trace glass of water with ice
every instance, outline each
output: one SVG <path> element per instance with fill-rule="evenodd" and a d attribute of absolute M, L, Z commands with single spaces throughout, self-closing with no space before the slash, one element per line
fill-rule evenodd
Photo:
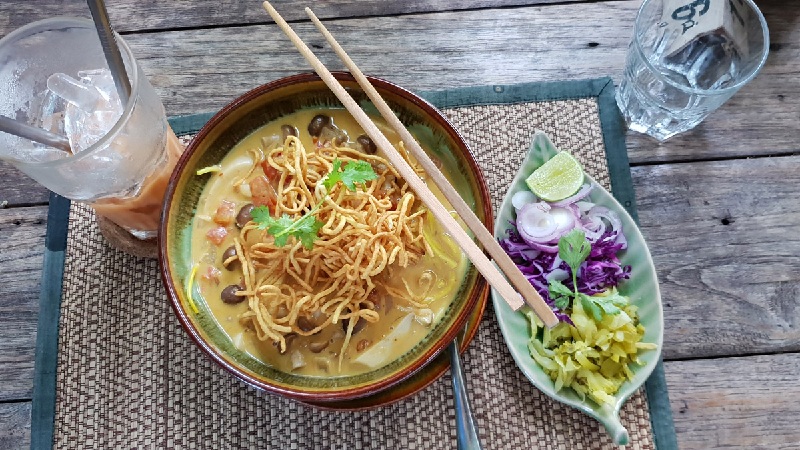
<path fill-rule="evenodd" d="M 131 97 L 126 101 L 120 100 L 108 67 L 95 26 L 91 20 L 72 18 L 53 18 L 29 24 L 0 39 L 0 114 L 69 137 L 71 154 L 6 133 L 0 133 L 0 158 L 9 162 L 47 188 L 69 199 L 90 204 L 99 215 L 109 220 L 139 239 L 151 239 L 157 236 L 163 198 L 167 183 L 183 148 L 168 124 L 163 105 L 124 41 L 116 36 L 131 85 Z"/>
<path fill-rule="evenodd" d="M 630 128 L 635 131 L 647 134 L 661 141 L 691 129 L 731 97 L 745 84 L 755 77 L 766 61 L 769 45 L 768 31 L 765 19 L 752 0 L 645 0 L 640 9 L 634 25 L 634 35 L 628 52 L 624 74 L 616 95 L 618 105 Z"/>

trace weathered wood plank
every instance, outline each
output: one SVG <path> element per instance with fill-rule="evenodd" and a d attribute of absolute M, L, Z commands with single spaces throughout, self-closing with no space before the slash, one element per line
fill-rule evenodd
<path fill-rule="evenodd" d="M 31 402 L 16 402 L 14 403 L 0 403 L 0 448 L 8 450 L 26 449 L 30 448 L 31 430 Z"/>
<path fill-rule="evenodd" d="M 43 260 L 44 238 L 46 231 L 47 206 L 40 207 L 0 209 L 0 240 L 4 248 L 0 252 L 0 335 L 0 401 L 12 399 L 29 398 L 32 391 L 33 372 L 41 274 Z"/>
<path fill-rule="evenodd" d="M 106 2 L 111 21 L 116 30 L 124 33 L 136 31 L 264 23 L 269 20 L 259 1 L 218 0 L 214 2 L 139 0 L 113 0 Z M 443 0 L 406 0 L 401 2 L 373 0 L 333 0 L 312 4 L 315 14 L 322 19 L 352 17 L 381 16 L 403 14 L 554 3 L 564 0 L 462 0 L 455 2 Z M 0 37 L 27 23 L 59 15 L 91 18 L 85 0 L 36 0 L 28 1 L 19 0 L 0 2 Z M 303 9 L 310 3 L 297 0 L 272 1 L 287 20 L 307 20 Z"/>
<path fill-rule="evenodd" d="M 800 353 L 783 354 L 735 358 L 666 362 L 665 371 L 679 446 L 683 450 L 731 449 L 766 450 L 797 449 L 800 444 L 800 429 L 797 425 L 797 419 L 800 415 L 800 388 L 797 381 L 800 370 Z"/>
<path fill-rule="evenodd" d="M 329 28 L 366 73 L 387 79 L 414 90 L 431 90 L 464 86 L 588 78 L 609 75 L 619 79 L 624 63 L 637 2 L 606 2 L 579 5 L 567 4 L 528 8 L 459 12 L 329 21 Z M 171 115 L 216 110 L 247 90 L 280 77 L 309 70 L 309 66 L 274 25 L 133 35 L 126 37 L 158 91 Z M 629 147 L 633 163 L 716 158 L 796 152 L 800 127 L 800 86 L 793 79 L 800 70 L 800 30 L 792 18 L 800 15 L 800 3 L 764 2 L 778 50 L 774 51 L 761 75 L 693 132 L 660 146 L 645 137 L 631 136 Z M 344 67 L 309 23 L 299 23 L 294 26 L 332 70 Z"/>
<path fill-rule="evenodd" d="M 669 359 L 800 350 L 800 237 L 797 233 L 800 213 L 800 156 L 634 167 L 633 171 L 640 221 L 658 272 L 665 312 L 665 358 Z"/>
<path fill-rule="evenodd" d="M 490 16 L 484 10 L 333 21 L 328 25 L 367 73 L 388 79 L 414 90 L 429 90 L 474 85 L 589 78 L 608 74 L 617 78 L 622 69 L 637 2 L 610 2 L 493 10 Z M 274 25 L 130 35 L 126 38 L 164 101 L 169 115 L 214 111 L 249 89 L 283 76 L 308 70 L 308 66 Z M 767 2 L 761 5 L 770 23 L 774 50 L 762 74 L 692 132 L 661 145 L 636 133 L 629 136 L 629 154 L 633 163 L 783 154 L 800 151 L 795 138 L 800 132 L 800 84 L 794 82 L 794 74 L 800 72 L 800 30 L 792 19 L 800 15 L 800 3 Z M 0 175 L 7 175 L 0 197 L 12 204 L 36 204 L 47 194 L 24 175 L 0 165 Z M 321 50 L 319 55 L 332 69 L 343 67 L 309 23 L 295 25 L 298 31 Z"/>
<path fill-rule="evenodd" d="M 49 191 L 6 162 L 0 160 L 0 180 L 4 180 L 0 185 L 0 203 L 4 203 L 1 207 L 5 208 L 23 205 L 40 204 L 47 203 L 49 196 Z"/>

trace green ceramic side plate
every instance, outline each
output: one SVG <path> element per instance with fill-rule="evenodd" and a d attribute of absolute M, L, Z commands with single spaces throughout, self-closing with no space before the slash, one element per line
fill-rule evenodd
<path fill-rule="evenodd" d="M 663 312 L 655 269 L 648 249 L 640 231 L 631 217 L 612 195 L 587 176 L 594 186 L 589 199 L 595 203 L 616 211 L 622 222 L 623 230 L 628 241 L 628 249 L 619 253 L 621 262 L 632 267 L 630 278 L 619 285 L 620 293 L 630 297 L 632 303 L 638 306 L 639 317 L 646 330 L 643 341 L 657 344 L 658 349 L 639 352 L 639 357 L 644 364 L 640 366 L 632 365 L 633 380 L 623 384 L 616 396 L 617 400 L 613 406 L 601 406 L 589 399 L 583 400 L 569 387 L 556 392 L 554 384 L 541 368 L 530 356 L 527 347 L 530 336 L 529 326 L 522 313 L 513 311 L 493 288 L 491 293 L 495 311 L 504 338 L 517 365 L 528 379 L 540 390 L 554 399 L 576 408 L 593 417 L 604 425 L 616 445 L 625 445 L 628 440 L 628 432 L 619 420 L 619 411 L 626 400 L 644 383 L 659 361 L 663 338 Z M 517 192 L 528 189 L 524 181 L 532 172 L 559 151 L 544 133 L 537 131 L 531 148 L 513 181 L 497 215 L 495 226 L 495 237 L 504 238 L 516 215 L 510 197 Z"/>

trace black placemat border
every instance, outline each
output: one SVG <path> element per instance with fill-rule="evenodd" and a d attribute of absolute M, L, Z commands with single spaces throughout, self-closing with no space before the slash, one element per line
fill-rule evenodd
<path fill-rule="evenodd" d="M 504 85 L 480 86 L 437 91 L 424 91 L 418 93 L 438 108 L 498 104 L 506 104 L 590 98 L 597 99 L 606 156 L 613 193 L 638 224 L 638 217 L 625 140 L 625 125 L 615 102 L 613 79 L 605 77 L 599 79 Z M 56 379 L 58 344 L 58 333 L 65 252 L 67 239 L 70 201 L 55 194 L 51 194 L 45 245 L 37 338 L 31 421 L 31 450 L 49 450 L 53 447 L 56 394 Z M 678 450 L 677 442 L 662 361 L 660 361 L 645 384 L 655 445 L 658 450 Z M 170 118 L 170 124 L 177 135 L 197 133 L 215 113 L 203 113 Z"/>

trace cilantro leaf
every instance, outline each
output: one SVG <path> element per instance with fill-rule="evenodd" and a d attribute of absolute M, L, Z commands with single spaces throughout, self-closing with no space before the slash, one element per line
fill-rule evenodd
<path fill-rule="evenodd" d="M 591 243 L 587 240 L 583 231 L 574 229 L 559 239 L 558 246 L 559 251 L 558 256 L 567 263 L 572 270 L 574 274 L 589 255 L 591 251 Z"/>
<path fill-rule="evenodd" d="M 269 208 L 266 206 L 259 206 L 254 208 L 251 212 L 252 219 L 257 225 L 258 229 L 267 229 L 276 221 L 271 215 Z"/>
<path fill-rule="evenodd" d="M 563 311 L 570 307 L 570 303 L 571 297 L 567 296 L 560 296 L 562 297 L 557 297 L 553 300 L 555 305 L 558 309 Z"/>
<path fill-rule="evenodd" d="M 552 280 L 549 284 L 548 289 L 552 300 L 557 308 L 563 311 L 569 308 L 574 293 L 566 286 L 558 280 Z"/>
<path fill-rule="evenodd" d="M 342 163 L 337 157 L 333 162 L 333 165 L 331 170 L 323 181 L 323 185 L 324 185 L 328 192 L 330 192 L 332 188 L 341 178 L 341 174 L 340 170 Z"/>
<path fill-rule="evenodd" d="M 368 162 L 360 160 L 350 161 L 342 168 L 342 162 L 338 158 L 333 160 L 333 166 L 331 171 L 326 177 L 323 184 L 329 192 L 337 182 L 342 182 L 346 188 L 352 191 L 356 189 L 355 183 L 362 183 L 378 178 L 372 167 Z"/>
<path fill-rule="evenodd" d="M 573 291 L 566 286 L 558 280 L 553 280 L 549 282 L 549 293 L 554 294 L 561 296 L 568 296 L 573 295 Z"/>
<path fill-rule="evenodd" d="M 318 235 L 318 230 L 325 224 L 318 220 L 313 215 L 309 214 L 304 216 L 295 223 L 296 229 L 293 234 L 297 238 L 298 238 L 307 249 L 311 249 Z"/>
<path fill-rule="evenodd" d="M 296 220 L 285 214 L 277 219 L 273 218 L 270 214 L 269 208 L 265 206 L 260 206 L 253 209 L 251 213 L 253 220 L 259 229 L 263 229 L 273 236 L 275 245 L 281 247 L 286 245 L 290 236 L 292 236 L 300 240 L 306 248 L 311 249 L 317 237 L 318 231 L 324 224 L 317 220 L 313 215 L 319 207 L 316 207 L 300 218 Z"/>
<path fill-rule="evenodd" d="M 278 220 L 274 220 L 267 230 L 274 238 L 275 245 L 279 247 L 286 245 L 288 238 L 291 234 L 291 226 L 295 223 L 289 215 L 284 214 Z"/>
<path fill-rule="evenodd" d="M 591 314 L 596 322 L 600 322 L 602 319 L 603 311 L 598 304 L 593 301 L 593 297 L 584 294 L 580 294 L 581 305 L 585 311 Z"/>
<path fill-rule="evenodd" d="M 591 251 L 591 243 L 587 240 L 583 231 L 574 229 L 561 237 L 558 242 L 558 256 L 567 263 L 571 270 L 572 274 L 573 287 L 574 291 L 571 295 L 575 298 L 578 298 L 580 294 L 578 290 L 577 273 L 580 266 L 586 259 Z"/>

